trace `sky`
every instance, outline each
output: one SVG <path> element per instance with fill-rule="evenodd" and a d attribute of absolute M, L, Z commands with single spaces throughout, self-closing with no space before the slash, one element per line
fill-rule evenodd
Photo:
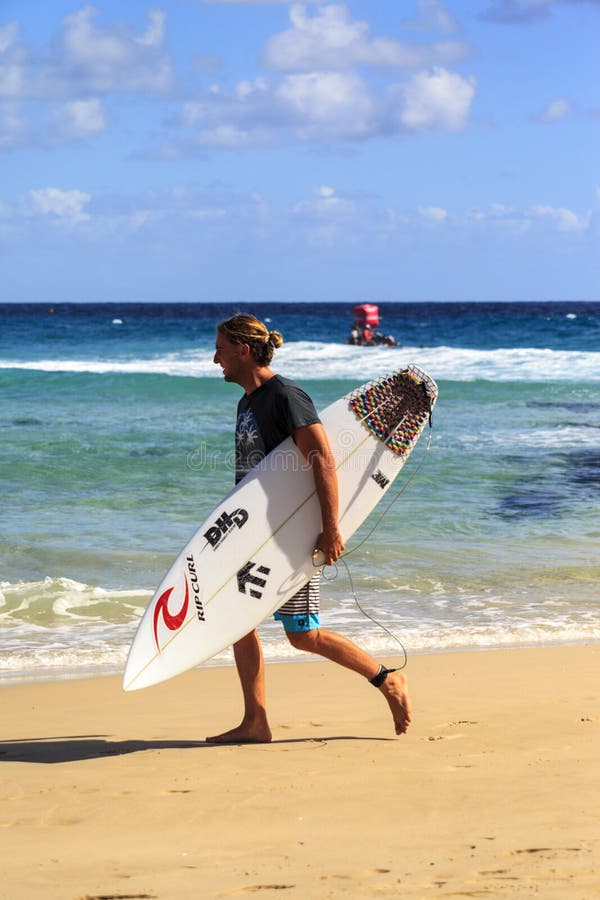
<path fill-rule="evenodd" d="M 162 3 L 64 0 L 0 0 L 0 300 L 7 302 L 151 301 L 156 302 L 322 302 L 600 300 L 600 0 L 358 0 L 295 3 L 284 0 L 171 0 Z"/>

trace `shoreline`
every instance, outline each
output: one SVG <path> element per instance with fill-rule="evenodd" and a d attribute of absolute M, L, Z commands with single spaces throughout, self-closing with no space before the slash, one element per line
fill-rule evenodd
<path fill-rule="evenodd" d="M 600 889 L 600 830 L 596 819 L 600 801 L 600 646 L 591 644 L 411 655 L 407 669 L 415 715 L 408 734 L 396 739 L 385 700 L 353 674 L 326 662 L 267 664 L 267 687 L 273 742 L 265 745 L 206 745 L 203 736 L 238 724 L 241 707 L 239 685 L 232 665 L 200 668 L 156 687 L 125 694 L 116 676 L 0 686 L 3 708 L 0 760 L 3 765 L 2 815 L 4 862 L 1 895 L 14 900 L 70 900 L 131 896 L 159 898 L 224 897 L 275 891 L 291 898 L 366 896 L 438 897 L 455 895 L 528 896 L 593 898 Z"/>
<path fill-rule="evenodd" d="M 21 685 L 48 684 L 111 678 L 119 680 L 123 675 L 126 659 L 117 667 L 104 668 L 82 667 L 73 673 L 65 667 L 45 674 L 40 673 L 7 675 L 0 671 L 0 691 L 4 688 Z M 578 640 L 556 641 L 543 641 L 481 646 L 477 645 L 444 647 L 439 649 L 424 649 L 407 652 L 407 667 L 412 659 L 429 656 L 480 653 L 493 653 L 509 651 L 559 648 L 600 647 L 600 641 L 589 638 L 582 638 Z M 297 650 L 296 656 L 287 658 L 277 656 L 270 659 L 265 652 L 265 666 L 280 666 L 323 662 L 320 658 Z M 189 671 L 198 672 L 207 669 L 235 668 L 235 663 L 232 654 L 231 659 L 221 660 L 212 659 Z M 387 653 L 367 648 L 369 652 L 377 658 L 400 661 L 399 657 L 392 652 Z"/>

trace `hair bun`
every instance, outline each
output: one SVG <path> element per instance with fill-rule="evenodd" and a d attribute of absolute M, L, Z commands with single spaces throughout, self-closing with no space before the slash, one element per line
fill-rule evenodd
<path fill-rule="evenodd" d="M 281 334 L 277 331 L 270 331 L 268 337 L 268 342 L 275 350 L 282 346 L 283 342 L 283 338 Z"/>

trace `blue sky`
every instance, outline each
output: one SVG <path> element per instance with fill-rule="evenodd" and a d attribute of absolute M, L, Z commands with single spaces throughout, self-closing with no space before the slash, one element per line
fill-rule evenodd
<path fill-rule="evenodd" d="M 161 3 L 100 1 L 95 5 L 63 0 L 0 0 L 0 299 L 7 301 L 249 301 L 598 300 L 600 183 L 600 1 L 584 0 L 417 0 L 290 3 L 283 0 L 173 0 Z"/>

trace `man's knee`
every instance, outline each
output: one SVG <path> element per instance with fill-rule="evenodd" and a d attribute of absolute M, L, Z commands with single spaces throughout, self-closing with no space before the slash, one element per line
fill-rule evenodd
<path fill-rule="evenodd" d="M 291 645 L 296 649 L 311 652 L 313 652 L 318 642 L 319 629 L 312 629 L 308 631 L 294 631 L 286 632 L 286 635 Z"/>

